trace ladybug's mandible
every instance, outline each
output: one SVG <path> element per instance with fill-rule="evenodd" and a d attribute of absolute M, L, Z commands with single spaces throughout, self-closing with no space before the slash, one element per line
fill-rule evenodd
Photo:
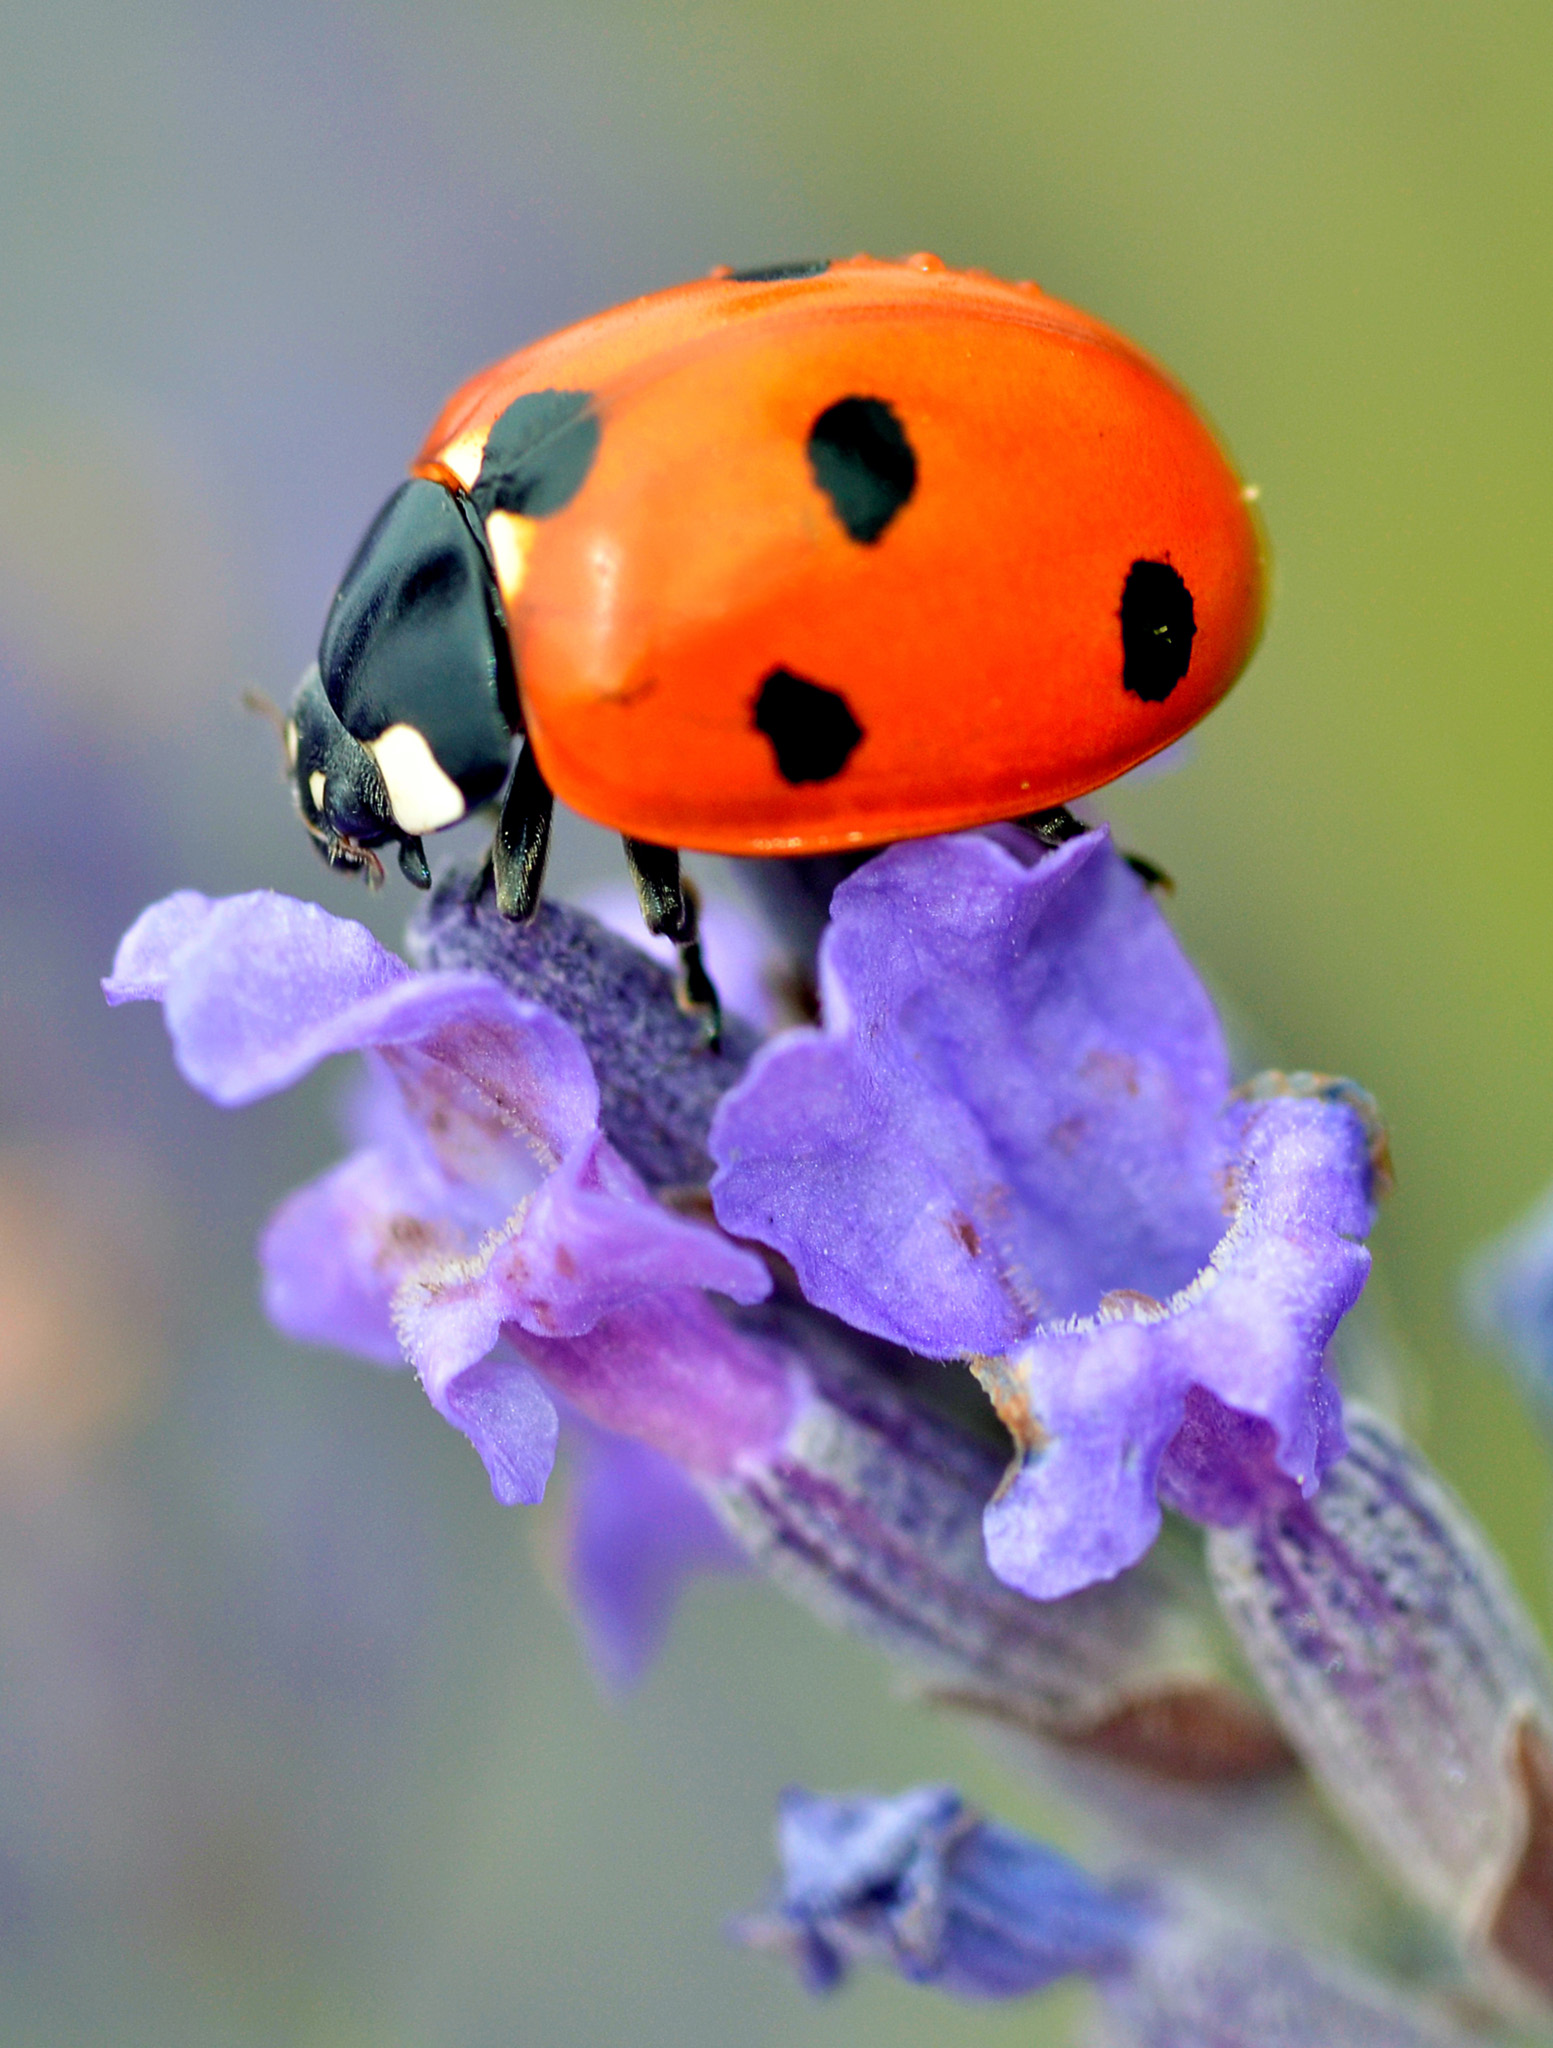
<path fill-rule="evenodd" d="M 476 376 L 451 399 L 347 570 L 286 726 L 297 798 L 306 825 L 331 863 L 381 872 L 374 848 L 396 841 L 404 874 L 428 886 L 423 838 L 499 795 L 521 736 L 490 859 L 501 911 L 522 919 L 537 905 L 554 796 L 623 834 L 650 926 L 679 940 L 693 994 L 714 1002 L 695 950 L 694 908 L 679 878 L 679 847 L 739 855 L 810 855 L 1019 817 L 1061 837 L 1065 804 L 1168 746 L 1226 693 L 1255 645 L 1265 590 L 1260 528 L 1223 450 L 1176 383 L 1122 336 L 1038 290 L 913 255 L 724 273 L 629 303 L 537 343 Z"/>

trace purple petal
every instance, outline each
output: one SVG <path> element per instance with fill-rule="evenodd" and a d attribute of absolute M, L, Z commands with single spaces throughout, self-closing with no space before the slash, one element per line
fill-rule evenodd
<path fill-rule="evenodd" d="M 145 909 L 120 940 L 110 974 L 101 984 L 109 1005 L 144 1000 L 162 1001 L 177 957 L 201 936 L 217 906 L 214 900 L 192 890 L 179 891 Z"/>
<path fill-rule="evenodd" d="M 1169 1898 L 1139 1884 L 1103 1885 L 1054 1849 L 972 1812 L 950 1787 L 925 1786 L 894 1797 L 822 1798 L 790 1791 L 781 1800 L 778 1840 L 784 1878 L 776 1908 L 734 1925 L 736 1940 L 791 1955 L 812 1991 L 833 1991 L 855 1962 L 882 1965 L 909 1981 L 964 1999 L 1024 1997 L 1063 1976 L 1080 1972 L 1096 1981 L 1106 2012 L 1131 2048 L 1464 2048 L 1474 2038 L 1346 1962 L 1316 1958 L 1228 1923 L 1195 1897 Z"/>
<path fill-rule="evenodd" d="M 430 1259 L 456 1256 L 468 1242 L 450 1212 L 448 1184 L 410 1151 L 377 1146 L 357 1151 L 328 1173 L 289 1196 L 273 1214 L 259 1242 L 264 1308 L 275 1327 L 297 1340 L 341 1348 L 389 1366 L 406 1363 L 390 1312 L 395 1291 L 405 1276 Z"/>
<path fill-rule="evenodd" d="M 410 971 L 358 924 L 332 917 L 317 906 L 263 891 L 207 903 L 200 918 L 185 896 L 176 896 L 144 913 L 121 946 L 111 986 L 121 992 L 135 975 L 140 989 L 162 999 L 178 1065 L 191 1084 L 225 1105 L 246 1102 L 288 1086 L 328 1053 L 351 1048 L 334 1040 L 337 1019 L 406 979 Z"/>
<path fill-rule="evenodd" d="M 610 1432 L 581 1425 L 568 1437 L 575 1466 L 569 1490 L 565 1573 L 576 1619 L 595 1667 L 608 1687 L 621 1690 L 637 1682 L 660 1650 L 686 1579 L 695 1572 L 743 1573 L 749 1566 L 705 1500 L 674 1462 L 641 1444 Z"/>
<path fill-rule="evenodd" d="M 801 1396 L 801 1379 L 789 1352 L 737 1330 L 700 1292 L 686 1288 L 668 1290 L 607 1315 L 583 1337 L 545 1340 L 513 1327 L 505 1333 L 509 1347 L 544 1375 L 548 1384 L 594 1423 L 647 1444 L 698 1476 L 725 1480 L 748 1459 L 768 1456 L 785 1439 Z M 437 1381 L 427 1378 L 427 1392 L 438 1402 Z"/>
<path fill-rule="evenodd" d="M 488 1359 L 460 1375 L 445 1391 L 438 1407 L 447 1419 L 468 1436 L 486 1468 L 495 1499 L 503 1505 L 535 1504 L 542 1499 L 554 1460 L 558 1433 L 557 1409 L 533 1373 L 519 1364 Z"/>
<path fill-rule="evenodd" d="M 701 1223 L 686 1220 L 659 1206 L 602 1137 L 596 1137 L 549 1176 L 528 1202 L 472 1257 L 423 1268 L 404 1284 L 395 1302 L 395 1323 L 406 1354 L 427 1379 L 445 1383 L 492 1348 L 504 1323 L 550 1339 L 583 1335 L 608 1314 L 668 1288 L 712 1288 L 746 1304 L 765 1298 L 771 1279 L 762 1261 Z"/>
<path fill-rule="evenodd" d="M 1337 1397 L 1324 1366 L 1325 1348 L 1368 1276 L 1369 1254 L 1347 1234 L 1367 1226 L 1370 1212 L 1371 1132 L 1348 1100 L 1289 1096 L 1238 1106 L 1227 1120 L 1239 1133 L 1236 1217 L 1203 1273 L 1165 1304 L 1127 1296 L 1104 1306 L 1097 1317 L 1038 1335 L 1010 1358 L 985 1363 L 982 1374 L 1025 1455 L 1012 1483 L 986 1511 L 989 1562 L 1002 1579 L 1036 1598 L 1050 1599 L 1121 1571 L 1147 1549 L 1160 1525 L 1158 1494 L 1167 1451 L 1185 1424 L 1190 1390 L 1203 1389 L 1228 1408 L 1268 1425 L 1274 1480 L 1310 1493 L 1343 1447 Z M 1228 1479 L 1218 1459 L 1194 1457 L 1191 1435 L 1166 1473 L 1172 1503 L 1208 1522 L 1251 1510 L 1257 1489 L 1249 1483 L 1260 1438 L 1243 1445 L 1248 1464 Z"/>
<path fill-rule="evenodd" d="M 700 1297 L 706 1287 L 751 1304 L 771 1290 L 765 1263 L 706 1226 L 661 1207 L 597 1131 L 598 1091 L 578 1034 L 546 1010 L 478 971 L 414 974 L 362 929 L 311 906 L 264 893 L 212 903 L 186 893 L 148 911 L 121 946 L 109 998 L 161 998 L 180 1065 L 215 1100 L 240 1102 L 287 1085 L 332 1052 L 367 1052 L 370 1084 L 355 1097 L 355 1123 L 370 1142 L 278 1210 L 262 1242 L 266 1304 L 282 1329 L 388 1362 L 404 1348 L 442 1414 L 472 1437 L 502 1500 L 538 1499 L 554 1455 L 554 1408 L 529 1368 L 553 1369 L 605 1426 L 625 1415 L 647 1436 L 714 1470 L 782 1433 L 794 1398 L 786 1359 L 734 1333 Z M 488 1358 L 505 1329 L 535 1352 L 528 1364 Z"/>
<path fill-rule="evenodd" d="M 1006 1350 L 1042 1320 L 1092 1311 L 1105 1293 L 1124 1287 L 1162 1298 L 1186 1285 L 1223 1231 L 1218 1177 L 1225 1155 L 1218 1115 L 1230 1080 L 1214 1010 L 1143 886 L 1096 831 L 1045 855 L 1016 838 L 975 835 L 896 846 L 838 889 L 820 958 L 824 1029 L 789 1032 L 765 1049 L 720 1106 L 711 1131 L 716 1212 L 729 1231 L 771 1244 L 794 1264 L 807 1297 L 852 1323 L 933 1356 Z"/>
<path fill-rule="evenodd" d="M 333 917 L 315 905 L 264 892 L 208 903 L 185 892 L 151 908 L 126 935 L 109 986 L 110 1000 L 160 995 L 179 1068 L 201 1092 L 228 1106 L 280 1091 L 330 1055 L 377 1048 L 394 1062 L 400 1086 L 457 1177 L 510 1177 L 511 1155 L 527 1150 L 548 1166 L 594 1128 L 598 1099 L 590 1065 L 575 1033 L 540 1006 L 514 997 L 488 976 L 468 973 L 416 975 L 357 923 Z"/>

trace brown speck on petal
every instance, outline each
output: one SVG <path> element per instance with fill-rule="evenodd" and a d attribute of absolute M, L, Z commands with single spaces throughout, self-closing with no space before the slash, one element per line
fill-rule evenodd
<path fill-rule="evenodd" d="M 1131 1056 L 1104 1049 L 1097 1048 L 1086 1056 L 1080 1067 L 1080 1078 L 1103 1094 L 1132 1097 L 1138 1094 L 1140 1087 L 1138 1061 Z"/>
<path fill-rule="evenodd" d="M 1047 1133 L 1048 1142 L 1064 1157 L 1071 1157 L 1079 1149 L 1089 1128 L 1089 1120 L 1076 1112 L 1054 1124 Z"/>

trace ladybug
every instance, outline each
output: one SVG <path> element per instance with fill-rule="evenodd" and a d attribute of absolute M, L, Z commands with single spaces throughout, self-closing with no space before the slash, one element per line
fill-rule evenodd
<path fill-rule="evenodd" d="M 395 841 L 405 876 L 429 887 L 423 839 L 505 792 L 486 875 L 506 916 L 532 916 L 542 881 L 554 797 L 623 834 L 649 926 L 678 940 L 692 1000 L 716 1006 L 696 953 L 694 904 L 680 878 L 678 848 L 748 856 L 808 856 L 1017 818 L 1048 839 L 1079 829 L 1062 807 L 1172 743 L 1224 696 L 1251 654 L 1263 617 L 1265 552 L 1249 494 L 1183 390 L 1138 347 L 1043 291 L 917 255 L 722 271 L 585 320 L 486 369 L 454 394 L 347 569 L 285 728 L 301 817 L 329 862 L 381 875 L 376 848 Z"/>

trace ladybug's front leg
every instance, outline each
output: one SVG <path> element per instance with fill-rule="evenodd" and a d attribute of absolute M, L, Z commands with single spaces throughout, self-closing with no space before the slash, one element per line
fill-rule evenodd
<path fill-rule="evenodd" d="M 504 917 L 520 922 L 531 920 L 538 908 L 550 842 L 554 798 L 538 767 L 531 744 L 525 745 L 515 767 L 502 808 L 490 855 L 499 910 Z"/>
<path fill-rule="evenodd" d="M 681 1008 L 701 1019 L 710 1051 L 720 1046 L 721 1016 L 719 996 L 706 971 L 699 946 L 697 904 L 693 889 L 683 876 L 678 851 L 625 837 L 623 843 L 646 925 L 655 936 L 669 936 L 678 948 L 680 970 L 678 997 Z"/>

